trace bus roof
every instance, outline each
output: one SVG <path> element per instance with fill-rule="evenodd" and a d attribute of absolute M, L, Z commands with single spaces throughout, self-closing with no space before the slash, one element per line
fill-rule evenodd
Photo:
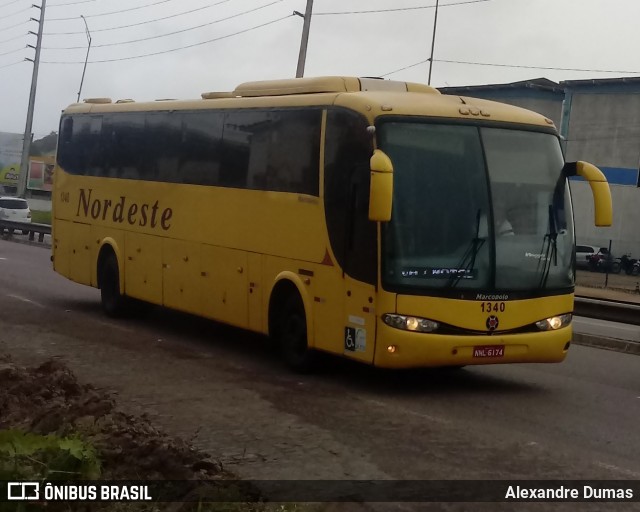
<path fill-rule="evenodd" d="M 230 92 L 204 92 L 201 99 L 183 100 L 165 99 L 137 103 L 131 99 L 113 101 L 108 98 L 85 99 L 83 103 L 72 104 L 62 113 L 98 113 L 120 111 L 155 111 L 230 108 L 313 106 L 337 105 L 358 111 L 371 120 L 384 115 L 421 116 L 456 119 L 480 119 L 492 121 L 553 127 L 553 122 L 542 115 L 522 108 L 482 99 L 441 94 L 438 90 L 424 84 L 368 78 L 329 76 L 251 82 L 243 83 Z"/>

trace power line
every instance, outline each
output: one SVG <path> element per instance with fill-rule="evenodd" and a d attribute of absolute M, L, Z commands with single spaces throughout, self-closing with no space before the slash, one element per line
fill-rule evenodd
<path fill-rule="evenodd" d="M 22 0 L 13 0 L 8 2 L 7 2 L 3 4 L 0 4 L 0 8 L 6 7 L 7 6 L 18 2 Z"/>
<path fill-rule="evenodd" d="M 149 7 L 170 2 L 175 0 L 160 0 L 155 2 L 140 6 L 122 10 L 103 13 L 91 15 L 87 15 L 84 17 L 89 18 L 98 17 L 124 13 Z M 50 18 L 46 21 L 62 21 L 77 20 L 77 16 L 74 17 Z"/>
<path fill-rule="evenodd" d="M 130 60 L 159 55 L 212 43 L 218 41 L 242 34 L 276 23 L 285 19 L 290 18 L 295 15 L 291 14 L 286 16 L 227 35 L 205 41 L 184 46 L 156 52 L 120 58 L 107 59 L 90 61 L 91 64 L 114 62 Z M 71 61 L 42 61 L 42 63 L 51 64 L 82 64 L 85 62 Z"/>
<path fill-rule="evenodd" d="M 507 64 L 474 62 L 438 59 L 434 59 L 435 62 L 451 63 L 455 64 L 474 65 L 482 66 L 501 67 L 513 68 L 534 69 L 546 70 L 563 71 L 590 72 L 597 73 L 608 73 L 631 74 L 640 74 L 640 71 L 618 70 L 587 69 L 581 68 L 572 68 L 550 67 L 541 66 L 519 65 Z"/>
<path fill-rule="evenodd" d="M 0 31 L 5 30 L 7 30 L 18 27 L 19 26 L 28 24 L 32 20 L 28 20 L 28 21 L 21 22 L 13 25 L 4 27 L 0 27 Z"/>
<path fill-rule="evenodd" d="M 13 12 L 13 13 L 1 16 L 0 19 L 6 19 L 28 11 L 31 10 L 32 6 L 25 8 L 18 11 Z"/>
<path fill-rule="evenodd" d="M 21 48 L 16 49 L 2 53 L 0 53 L 0 57 L 11 54 L 16 53 L 25 49 L 25 47 L 21 47 Z"/>
<path fill-rule="evenodd" d="M 0 66 L 0 69 L 7 68 L 25 62 L 25 60 L 21 60 L 12 63 Z"/>
<path fill-rule="evenodd" d="M 419 62 L 391 71 L 384 74 L 379 75 L 380 77 L 384 77 L 402 71 L 427 63 L 431 59 L 426 59 Z"/>
<path fill-rule="evenodd" d="M 0 41 L 0 45 L 1 44 L 15 40 L 25 37 L 28 34 L 23 34 L 4 40 Z"/>
<path fill-rule="evenodd" d="M 226 3 L 233 0 L 223 0 L 216 3 L 201 7 L 175 14 L 149 20 L 132 24 L 99 29 L 95 29 L 91 32 L 95 33 L 134 27 L 165 20 L 200 11 L 222 4 Z M 84 31 L 75 31 L 73 32 L 48 32 L 44 34 L 48 36 L 69 35 L 84 34 Z"/>
<path fill-rule="evenodd" d="M 544 70 L 563 71 L 588 72 L 593 73 L 607 73 L 630 74 L 640 74 L 640 71 L 618 70 L 587 69 L 579 68 L 572 68 L 550 67 L 541 66 L 519 65 L 510 64 L 490 63 L 475 62 L 440 59 L 433 59 L 434 62 L 449 63 L 467 65 L 471 65 L 497 67 L 513 68 L 534 69 Z M 430 59 L 425 59 L 410 65 L 379 75 L 381 78 L 408 69 L 427 63 Z"/>
<path fill-rule="evenodd" d="M 427 6 L 421 6 L 398 8 L 384 9 L 370 10 L 352 11 L 330 12 L 320 12 L 313 14 L 317 16 L 322 15 L 346 15 L 361 14 L 380 13 L 393 12 L 417 10 L 427 9 L 431 9 L 435 8 L 435 5 L 431 5 Z M 447 4 L 441 4 L 439 8 L 447 7 L 478 3 L 487 2 L 493 0 L 470 0 Z"/>
<path fill-rule="evenodd" d="M 59 7 L 73 5 L 82 4 L 97 1 L 95 0 L 80 0 L 78 1 L 72 2 L 59 4 L 55 4 L 48 6 L 51 7 Z"/>
<path fill-rule="evenodd" d="M 168 33 L 142 38 L 133 40 L 95 45 L 93 45 L 94 48 L 101 47 L 105 47 L 136 43 L 139 42 L 165 37 L 198 29 L 203 27 L 208 26 L 241 16 L 253 12 L 260 10 L 281 2 L 284 0 L 276 0 L 268 4 L 226 17 L 193 27 L 188 28 Z M 85 46 L 65 47 L 45 47 L 42 49 L 51 50 L 63 50 L 86 49 L 86 44 Z"/>

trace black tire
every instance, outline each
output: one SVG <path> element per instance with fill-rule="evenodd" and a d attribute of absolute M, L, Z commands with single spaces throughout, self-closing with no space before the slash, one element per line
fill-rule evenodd
<path fill-rule="evenodd" d="M 618 274 L 621 272 L 621 265 L 620 263 L 616 261 L 611 264 L 611 273 Z"/>
<path fill-rule="evenodd" d="M 304 373 L 309 372 L 313 368 L 315 361 L 315 352 L 308 347 L 307 336 L 306 320 L 303 303 L 299 295 L 296 294 L 289 297 L 284 304 L 279 318 L 278 333 L 278 343 L 281 355 L 286 364 L 293 370 L 297 372 Z"/>
<path fill-rule="evenodd" d="M 121 294 L 119 280 L 119 271 L 117 259 L 112 253 L 105 257 L 101 265 L 100 272 L 101 303 L 104 311 L 109 317 L 118 317 L 122 315 L 124 311 L 125 301 L 125 297 Z"/>
<path fill-rule="evenodd" d="M 639 272 L 640 274 L 640 269 L 636 266 L 634 265 L 631 270 L 631 272 L 630 272 L 632 276 L 638 276 Z"/>

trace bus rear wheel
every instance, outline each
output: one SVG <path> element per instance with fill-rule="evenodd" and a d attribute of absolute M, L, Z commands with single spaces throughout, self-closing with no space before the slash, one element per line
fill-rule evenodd
<path fill-rule="evenodd" d="M 120 290 L 119 269 L 117 259 L 113 253 L 106 256 L 101 265 L 100 270 L 100 277 L 101 302 L 104 312 L 111 317 L 117 317 L 122 315 L 124 309 L 125 299 Z"/>
<path fill-rule="evenodd" d="M 281 354 L 286 364 L 293 370 L 302 373 L 312 370 L 315 360 L 315 352 L 308 347 L 307 336 L 306 320 L 303 303 L 300 297 L 296 294 L 288 298 L 281 312 L 278 330 L 278 343 Z"/>

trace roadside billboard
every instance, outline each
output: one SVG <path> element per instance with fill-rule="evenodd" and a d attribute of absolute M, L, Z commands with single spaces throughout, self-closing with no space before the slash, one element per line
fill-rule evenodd
<path fill-rule="evenodd" d="M 17 187 L 19 182 L 20 164 L 22 149 L 22 134 L 17 134 L 0 132 L 0 186 L 4 186 Z"/>
<path fill-rule="evenodd" d="M 27 188 L 31 190 L 51 191 L 53 184 L 53 175 L 55 164 L 55 158 L 52 154 L 48 156 L 30 157 Z"/>

